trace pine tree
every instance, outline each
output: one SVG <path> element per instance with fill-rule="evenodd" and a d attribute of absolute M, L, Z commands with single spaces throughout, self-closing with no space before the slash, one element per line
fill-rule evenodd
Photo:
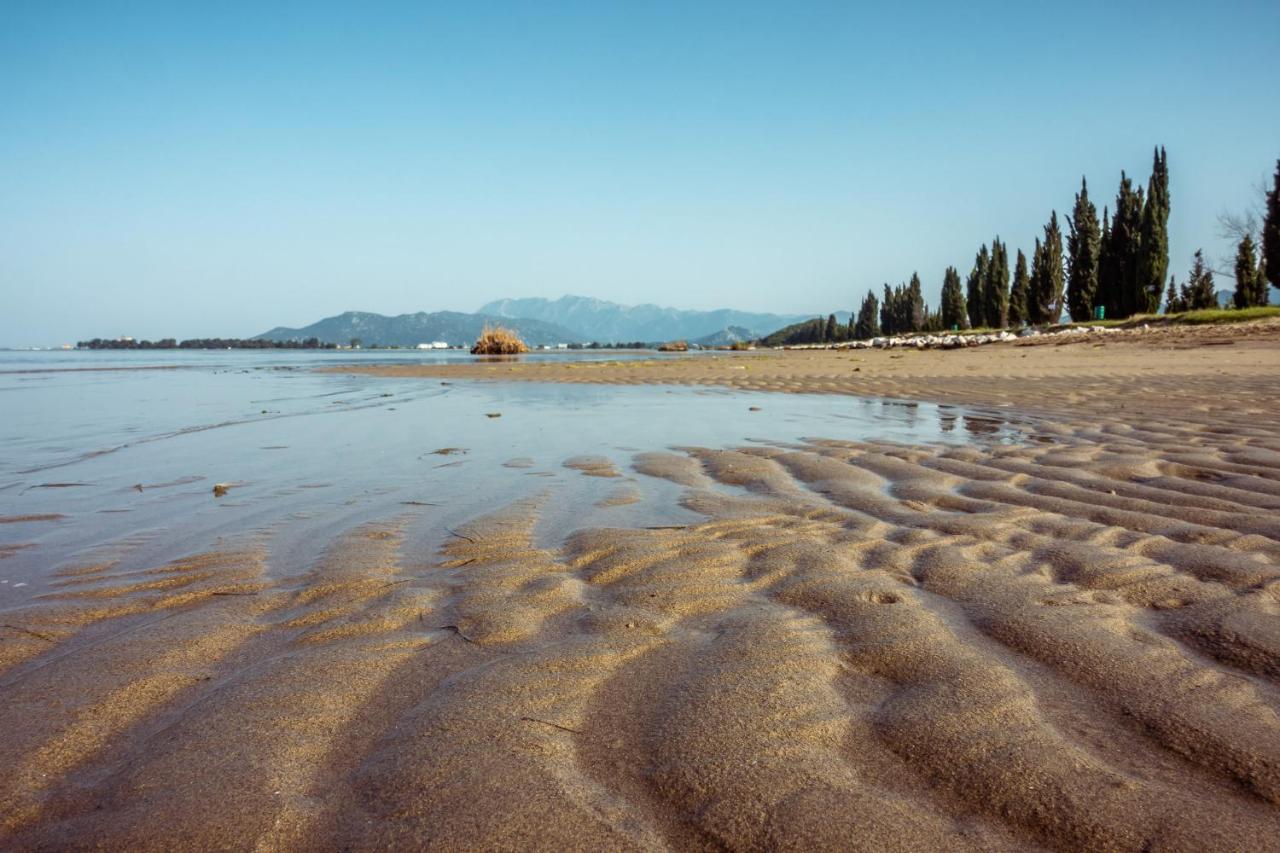
<path fill-rule="evenodd" d="M 828 343 L 835 343 L 838 339 L 838 325 L 834 312 L 828 316 L 825 326 L 823 340 Z"/>
<path fill-rule="evenodd" d="M 1234 304 L 1236 308 L 1247 308 L 1258 304 L 1256 281 L 1257 269 L 1254 245 L 1251 234 L 1246 233 L 1239 245 L 1235 265 L 1235 277 Z"/>
<path fill-rule="evenodd" d="M 869 291 L 861 304 L 858 314 L 853 337 L 858 340 L 867 340 L 880 336 L 881 332 L 879 321 L 879 306 L 874 291 Z"/>
<path fill-rule="evenodd" d="M 916 332 L 924 330 L 927 311 L 923 297 L 921 281 L 917 273 L 913 272 L 907 292 L 908 306 L 908 320 L 910 324 L 908 331 Z"/>
<path fill-rule="evenodd" d="M 1020 248 L 1017 253 L 1015 271 L 1008 306 L 1008 323 L 1010 327 L 1018 328 L 1026 324 L 1028 317 L 1028 305 L 1030 284 L 1026 256 Z"/>
<path fill-rule="evenodd" d="M 1280 160 L 1277 160 L 1276 170 L 1272 189 L 1267 194 L 1266 211 L 1264 219 L 1262 242 L 1262 253 L 1265 260 L 1265 278 L 1272 287 L 1280 288 Z"/>
<path fill-rule="evenodd" d="M 982 284 L 982 294 L 984 325 L 994 328 L 1003 328 L 1007 323 L 1009 276 L 1007 253 L 1007 246 L 997 237 L 993 240 L 990 260 L 987 266 L 985 279 Z"/>
<path fill-rule="evenodd" d="M 1067 241 L 1068 251 L 1068 272 L 1067 299 L 1071 318 L 1078 322 L 1089 319 L 1092 314 L 1096 292 L 1098 288 L 1099 256 L 1101 234 L 1095 207 L 1088 197 L 1087 183 L 1083 177 L 1081 190 L 1075 197 L 1075 204 L 1072 215 L 1068 218 L 1069 232 Z"/>
<path fill-rule="evenodd" d="M 1214 286 L 1213 273 L 1209 271 L 1204 261 L 1202 250 L 1198 249 L 1194 256 L 1193 267 L 1189 274 L 1189 280 L 1187 286 L 1187 310 L 1199 310 L 1217 307 L 1216 291 Z"/>
<path fill-rule="evenodd" d="M 888 284 L 884 282 L 883 287 L 884 297 L 880 307 L 880 319 L 881 333 L 886 336 L 890 336 L 896 333 L 894 317 L 894 307 L 893 292 Z"/>
<path fill-rule="evenodd" d="M 1165 314 L 1172 314 L 1180 313 L 1186 310 L 1184 301 L 1181 296 L 1180 298 L 1174 275 L 1170 275 L 1167 292 L 1166 291 Z"/>
<path fill-rule="evenodd" d="M 1030 312 L 1035 323 L 1059 323 L 1062 311 L 1064 278 L 1062 237 L 1055 210 L 1049 222 L 1044 228 L 1044 243 L 1038 247 L 1039 274 L 1033 276 L 1036 286 L 1031 289 L 1029 302 Z"/>
<path fill-rule="evenodd" d="M 1131 283 L 1132 289 L 1131 302 L 1135 313 L 1151 313 L 1157 310 L 1164 281 L 1168 268 L 1168 220 L 1170 212 L 1167 160 L 1164 148 L 1154 151 L 1152 172 L 1141 217 L 1139 242 L 1135 266 L 1135 277 Z"/>
<path fill-rule="evenodd" d="M 953 267 L 949 266 L 944 273 L 944 282 L 942 287 L 940 312 L 942 329 L 947 330 L 955 328 L 964 328 L 967 324 L 967 308 L 964 294 L 958 271 Z"/>
<path fill-rule="evenodd" d="M 988 250 L 985 243 L 976 256 L 974 266 L 969 275 L 966 283 L 967 299 L 966 308 L 971 328 L 977 328 L 985 325 L 985 310 L 983 302 L 983 290 L 990 258 Z"/>

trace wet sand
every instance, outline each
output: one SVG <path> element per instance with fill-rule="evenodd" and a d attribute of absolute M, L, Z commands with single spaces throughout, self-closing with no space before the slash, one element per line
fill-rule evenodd
<path fill-rule="evenodd" d="M 618 482 L 617 500 L 640 499 L 620 474 L 673 485 L 699 520 L 690 524 L 578 531 L 549 547 L 532 533 L 554 496 L 516 500 L 451 530 L 440 554 L 404 548 L 406 518 L 387 518 L 338 537 L 309 571 L 278 579 L 262 549 L 215 552 L 139 570 L 98 563 L 63 570 L 52 595 L 0 615 L 0 848 L 128 848 L 839 849 L 1277 849 L 1280 838 L 1280 324 L 948 352 L 783 352 L 592 365 L 503 364 L 370 367 L 406 381 L 480 379 L 706 384 L 754 390 L 869 394 L 1016 409 L 1031 418 L 1026 442 L 953 446 L 819 440 L 742 448 L 642 448 L 624 473 L 585 446 L 567 470 Z M 762 393 L 757 406 L 785 405 Z"/>
<path fill-rule="evenodd" d="M 1001 406 L 1074 415 L 1110 414 L 1122 405 L 1128 417 L 1186 415 L 1193 419 L 1221 416 L 1247 423 L 1259 416 L 1280 420 L 1280 407 L 1270 405 L 1280 387 L 1280 319 L 1226 326 L 1156 327 L 1137 332 L 1037 338 L 960 350 L 776 350 L 710 353 L 692 356 L 655 354 L 653 358 L 575 363 L 552 363 L 533 359 L 459 364 L 414 364 L 335 366 L 326 370 L 387 377 L 610 384 L 653 384 L 718 386 L 749 391 L 843 394 Z"/>

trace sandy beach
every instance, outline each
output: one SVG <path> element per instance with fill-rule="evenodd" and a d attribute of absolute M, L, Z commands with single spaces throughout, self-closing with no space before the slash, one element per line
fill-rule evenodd
<path fill-rule="evenodd" d="M 338 535 L 306 570 L 279 577 L 266 546 L 216 550 L 140 568 L 93 561 L 60 570 L 54 590 L 0 616 L 0 849 L 489 849 L 1280 850 L 1280 322 L 1017 342 L 956 351 L 776 351 L 581 363 L 510 362 L 334 367 L 412 383 L 533 382 L 707 386 L 752 391 L 751 408 L 786 406 L 784 392 L 859 395 L 983 408 L 950 427 L 980 433 L 1014 414 L 1026 425 L 1019 441 L 947 444 L 813 439 L 736 447 L 638 447 L 624 472 L 589 446 L 562 461 L 568 476 L 597 478 L 621 506 L 642 500 L 634 481 L 662 483 L 697 519 L 694 523 L 576 530 L 549 545 L 533 535 L 536 520 L 557 508 L 552 493 L 520 497 L 441 532 L 445 546 L 427 553 L 409 546 L 405 517 L 387 517 Z M 6 529 L 58 521 L 4 517 Z M 506 476 L 523 477 L 528 464 L 513 458 Z"/>

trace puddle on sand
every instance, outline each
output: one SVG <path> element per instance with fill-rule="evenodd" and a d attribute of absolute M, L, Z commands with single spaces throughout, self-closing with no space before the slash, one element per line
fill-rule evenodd
<path fill-rule="evenodd" d="M 149 566 L 200 551 L 266 540 L 273 571 L 284 574 L 306 568 L 338 533 L 367 521 L 407 518 L 407 544 L 417 562 L 430 563 L 449 528 L 523 498 L 539 499 L 538 540 L 553 545 L 580 527 L 686 524 L 697 518 L 678 504 L 680 486 L 636 474 L 630 466 L 635 451 L 687 446 L 718 448 L 816 438 L 910 442 L 1024 441 L 1031 428 L 989 412 L 928 404 L 830 395 L 767 394 L 702 388 L 480 382 L 476 383 L 343 376 L 305 371 L 188 369 L 180 371 L 108 371 L 59 375 L 40 385 L 17 387 L 12 377 L 0 377 L 15 416 L 0 426 L 0 516 L 64 515 L 59 524 L 13 523 L 1 527 L 0 608 L 47 590 L 45 580 L 58 568 L 87 562 L 107 543 L 130 543 L 111 552 L 124 568 Z M 598 472 L 611 466 L 617 477 L 584 476 L 564 462 L 585 457 Z M 237 484 L 227 495 L 215 496 L 211 484 Z M 271 400 L 273 409 L 262 415 L 262 400 Z"/>

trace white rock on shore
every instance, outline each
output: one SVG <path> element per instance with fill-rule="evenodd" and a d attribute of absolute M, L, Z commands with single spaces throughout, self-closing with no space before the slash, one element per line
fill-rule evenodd
<path fill-rule="evenodd" d="M 1058 327 L 1045 330 L 1026 328 L 1016 333 L 1006 330 L 996 332 L 972 334 L 945 333 L 941 334 L 924 334 L 905 336 L 878 337 L 868 340 L 843 342 L 836 344 L 802 344 L 785 346 L 781 349 L 861 349 L 878 348 L 953 349 L 979 346 L 988 344 L 1014 341 L 1020 338 L 1046 336 L 1075 336 L 1091 334 L 1116 334 L 1126 332 L 1139 332 L 1147 329 L 1145 325 L 1136 329 L 1125 329 L 1101 326 L 1076 326 Z"/>

